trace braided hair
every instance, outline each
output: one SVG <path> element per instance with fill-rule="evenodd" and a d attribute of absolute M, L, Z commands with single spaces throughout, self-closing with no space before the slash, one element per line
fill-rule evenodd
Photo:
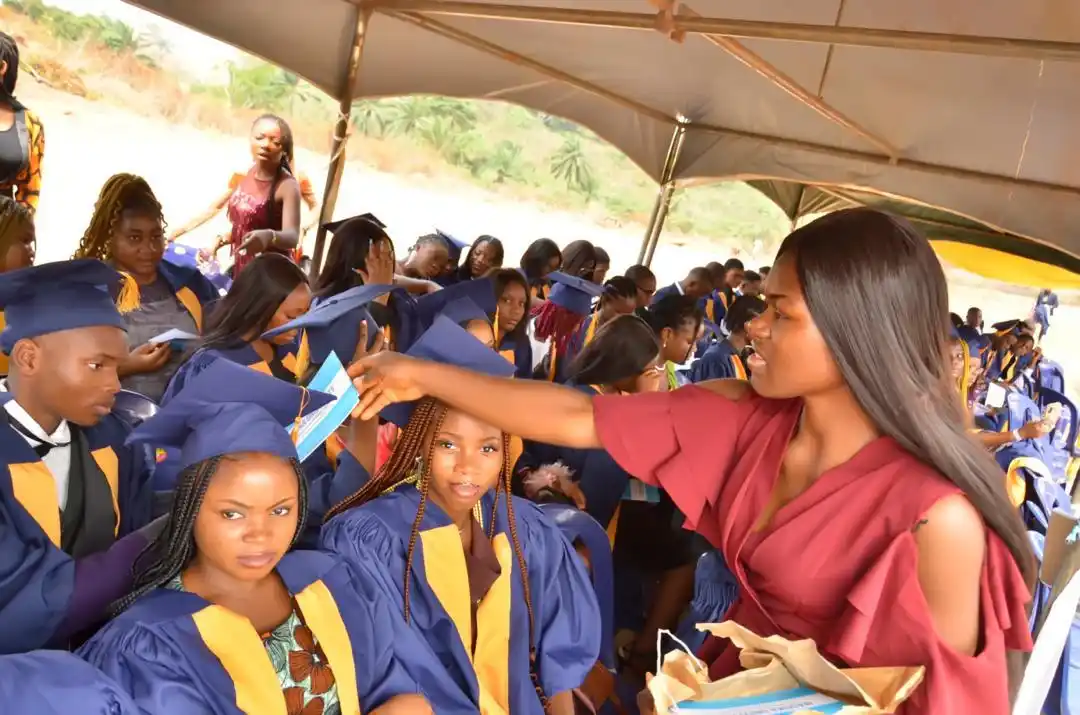
<path fill-rule="evenodd" d="M 124 212 L 129 210 L 138 211 L 157 218 L 165 228 L 165 221 L 162 207 L 146 180 L 140 176 L 124 173 L 120 173 L 112 176 L 105 182 L 98 197 L 90 223 L 72 259 L 93 258 L 108 260 L 112 258 L 111 238 Z"/>
<path fill-rule="evenodd" d="M 279 170 L 284 172 L 290 175 L 294 175 L 293 166 L 295 162 L 294 151 L 294 139 L 293 134 L 289 125 L 284 119 L 274 114 L 268 113 L 260 116 L 253 122 L 252 127 L 264 121 L 272 121 L 276 123 L 281 133 L 281 143 L 282 149 Z"/>
<path fill-rule="evenodd" d="M 134 580 L 131 592 L 112 604 L 109 614 L 114 617 L 125 611 L 142 596 L 169 583 L 187 567 L 195 554 L 194 524 L 210 482 L 223 460 L 240 458 L 238 456 L 222 455 L 202 461 L 183 470 L 179 476 L 171 510 L 164 528 L 139 555 L 134 566 Z M 290 458 L 289 462 L 298 480 L 298 521 L 291 548 L 304 529 L 308 506 L 308 492 L 307 481 L 297 460 Z"/>
<path fill-rule="evenodd" d="M 410 618 L 410 584 L 415 548 L 428 501 L 431 479 L 431 467 L 436 446 L 434 436 L 440 431 L 447 412 L 447 405 L 431 398 L 422 398 L 413 411 L 407 426 L 402 431 L 392 454 L 371 480 L 357 492 L 331 508 L 326 514 L 326 521 L 352 508 L 360 506 L 404 485 L 415 484 L 420 494 L 420 502 L 412 527 L 407 548 L 404 582 L 404 616 L 407 623 Z M 530 676 L 537 694 L 546 711 L 549 703 L 540 683 L 536 657 L 535 623 L 527 565 L 519 541 L 511 491 L 510 437 L 505 431 L 502 435 L 503 462 L 495 492 L 486 535 L 489 540 L 494 538 L 500 497 L 505 499 L 510 539 L 521 577 L 522 590 L 528 615 L 530 651 Z M 416 468 L 420 464 L 418 475 Z"/>
<path fill-rule="evenodd" d="M 21 236 L 25 228 L 33 225 L 33 215 L 27 207 L 6 196 L 0 196 L 0 257 L 6 254 L 7 250 L 17 238 Z"/>
<path fill-rule="evenodd" d="M 16 40 L 8 33 L 0 32 L 0 63 L 7 62 L 7 68 L 0 86 L 0 100 L 10 103 L 15 110 L 22 109 L 22 105 L 14 97 L 19 72 L 20 54 Z"/>

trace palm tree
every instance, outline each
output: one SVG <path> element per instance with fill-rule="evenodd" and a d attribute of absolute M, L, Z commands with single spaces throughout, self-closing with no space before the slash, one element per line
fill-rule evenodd
<path fill-rule="evenodd" d="M 563 179 L 570 188 L 591 197 L 595 192 L 597 187 L 587 158 L 580 142 L 576 135 L 565 139 L 560 147 L 552 156 L 550 162 L 550 170 L 555 177 Z"/>
<path fill-rule="evenodd" d="M 361 100 L 353 104 L 352 111 L 352 123 L 360 133 L 373 137 L 379 137 L 383 135 L 390 108 L 384 103 L 374 100 Z"/>
<path fill-rule="evenodd" d="M 487 161 L 488 167 L 495 172 L 495 183 L 503 183 L 508 179 L 519 179 L 521 174 L 519 162 L 522 151 L 522 147 L 513 141 L 504 140 L 499 143 Z"/>

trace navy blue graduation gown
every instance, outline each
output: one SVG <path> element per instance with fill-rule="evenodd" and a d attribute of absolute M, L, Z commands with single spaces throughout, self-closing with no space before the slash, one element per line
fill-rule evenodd
<path fill-rule="evenodd" d="M 191 316 L 200 332 L 205 324 L 205 318 L 213 304 L 220 298 L 219 292 L 213 285 L 197 268 L 180 266 L 163 260 L 158 266 L 158 273 L 172 289 L 178 301 Z"/>
<path fill-rule="evenodd" d="M 512 552 L 505 499 L 500 499 L 493 546 L 502 571 L 477 608 L 476 650 L 471 659 L 465 643 L 473 643 L 470 590 L 459 531 L 441 509 L 429 500 L 416 544 L 410 581 L 410 629 L 421 636 L 442 664 L 449 678 L 417 679 L 436 713 L 504 713 L 542 715 L 541 704 L 530 678 L 528 618 L 518 564 Z M 527 566 L 535 625 L 539 679 L 546 695 L 551 696 L 580 686 L 598 658 L 601 638 L 600 612 L 591 580 L 575 551 L 553 523 L 532 503 L 514 496 L 516 530 Z M 404 485 L 393 492 L 338 516 L 324 526 L 320 547 L 341 556 L 385 592 L 403 622 L 403 594 L 407 547 L 421 494 L 412 486 Z M 484 520 L 490 518 L 493 492 L 481 499 Z"/>
<path fill-rule="evenodd" d="M 499 353 L 507 360 L 515 365 L 515 378 L 531 378 L 533 370 L 533 358 L 531 341 L 524 335 L 519 339 L 512 335 L 506 335 L 501 339 L 498 349 Z"/>
<path fill-rule="evenodd" d="M 677 284 L 674 283 L 660 288 L 656 290 L 651 300 L 650 304 L 655 304 L 668 295 L 680 295 L 681 292 Z"/>
<path fill-rule="evenodd" d="M 36 651 L 27 654 L 0 656 L 0 700 L 3 704 L 3 712 L 21 715 L 140 715 L 132 699 L 117 684 L 102 673 L 74 655 L 59 651 Z"/>
<path fill-rule="evenodd" d="M 63 645 L 63 640 L 101 618 L 110 601 L 122 595 L 130 580 L 130 568 L 145 542 L 141 535 L 132 533 L 150 521 L 153 500 L 146 457 L 143 449 L 123 446 L 130 429 L 116 416 L 108 415 L 94 427 L 82 429 L 94 460 L 106 479 L 112 496 L 117 541 L 106 551 L 75 559 L 61 549 L 61 523 L 55 483 L 49 470 L 21 435 L 0 418 L 0 654 L 20 653 L 53 645 Z M 0 406 L 13 398 L 10 393 L 0 393 Z"/>
<path fill-rule="evenodd" d="M 176 715 L 286 715 L 285 699 L 274 667 L 258 632 L 246 618 L 191 593 L 162 588 L 148 594 L 106 626 L 77 653 L 112 678 L 131 696 L 144 713 Z M 409 641 L 378 592 L 359 579 L 347 565 L 327 554 L 301 551 L 287 554 L 276 569 L 302 612 L 303 619 L 324 652 L 335 677 L 342 713 L 370 712 L 394 696 L 420 692 L 415 681 L 403 670 L 403 659 L 423 666 L 427 657 L 419 641 Z"/>
<path fill-rule="evenodd" d="M 728 340 L 712 344 L 690 367 L 690 380 L 695 383 L 713 379 L 747 379 L 747 372 L 741 359 L 734 347 Z"/>

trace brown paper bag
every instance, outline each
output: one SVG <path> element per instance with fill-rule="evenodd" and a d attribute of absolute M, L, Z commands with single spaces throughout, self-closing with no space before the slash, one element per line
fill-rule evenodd
<path fill-rule="evenodd" d="M 718 681 L 710 682 L 704 664 L 690 654 L 675 651 L 666 656 L 658 674 L 649 681 L 647 687 L 654 701 L 656 714 L 667 715 L 678 703 L 715 701 L 764 695 L 805 687 L 845 703 L 841 715 L 881 715 L 894 713 L 922 681 L 926 670 L 922 667 L 898 667 L 839 669 L 824 659 L 812 640 L 790 641 L 778 636 L 762 638 L 732 621 L 718 624 L 699 624 L 698 628 L 715 636 L 728 638 L 741 650 L 740 661 L 746 670 Z M 809 710 L 800 715 L 809 715 L 815 711 Z"/>

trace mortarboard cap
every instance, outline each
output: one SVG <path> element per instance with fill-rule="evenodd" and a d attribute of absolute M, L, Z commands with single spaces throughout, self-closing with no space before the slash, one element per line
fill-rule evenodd
<path fill-rule="evenodd" d="M 445 315 L 439 315 L 432 326 L 422 334 L 406 354 L 413 357 L 455 366 L 498 377 L 513 377 L 516 367 L 496 351 L 485 345 Z M 416 402 L 392 404 L 383 409 L 380 414 L 386 420 L 403 428 L 407 425 Z"/>
<path fill-rule="evenodd" d="M 549 300 L 555 304 L 582 316 L 588 316 L 592 311 L 592 300 L 601 296 L 603 292 L 603 287 L 588 280 L 557 271 L 549 274 L 547 278 L 553 282 Z"/>
<path fill-rule="evenodd" d="M 323 226 L 329 232 L 334 233 L 344 225 L 349 222 L 355 220 L 365 220 L 384 230 L 386 229 L 386 224 L 371 213 L 365 213 L 360 215 L 331 221 L 324 223 Z"/>
<path fill-rule="evenodd" d="M 363 285 L 352 288 L 322 302 L 303 315 L 262 335 L 264 339 L 295 330 L 304 329 L 308 345 L 310 364 L 323 364 L 332 350 L 345 365 L 351 360 L 357 347 L 361 324 L 366 321 L 368 326 L 368 348 L 375 341 L 379 326 L 365 306 L 376 299 L 394 290 L 393 285 Z"/>
<path fill-rule="evenodd" d="M 182 390 L 155 415 L 144 422 L 130 434 L 128 443 L 148 444 L 160 448 L 172 448 L 180 451 L 180 470 L 216 456 L 246 452 L 268 453 L 285 458 L 297 458 L 294 441 L 286 428 L 300 417 L 334 401 L 333 395 L 302 388 L 224 359 L 218 359 L 186 384 Z"/>
<path fill-rule="evenodd" d="M 474 301 L 470 297 L 465 296 L 452 301 L 439 313 L 459 325 L 476 320 L 490 321 L 489 315 Z"/>
<path fill-rule="evenodd" d="M 0 336 L 0 349 L 8 354 L 18 340 L 71 329 L 96 326 L 110 326 L 126 329 L 126 323 L 117 308 L 112 292 L 125 281 L 122 275 L 101 261 L 94 258 L 50 263 L 0 274 L 0 307 L 4 312 L 6 326 Z"/>
<path fill-rule="evenodd" d="M 424 329 L 432 325 L 437 315 L 443 313 L 450 304 L 462 299 L 468 299 L 486 315 L 494 314 L 497 304 L 494 289 L 494 282 L 488 278 L 482 278 L 460 282 L 437 291 L 420 297 L 416 300 L 415 306 Z"/>

